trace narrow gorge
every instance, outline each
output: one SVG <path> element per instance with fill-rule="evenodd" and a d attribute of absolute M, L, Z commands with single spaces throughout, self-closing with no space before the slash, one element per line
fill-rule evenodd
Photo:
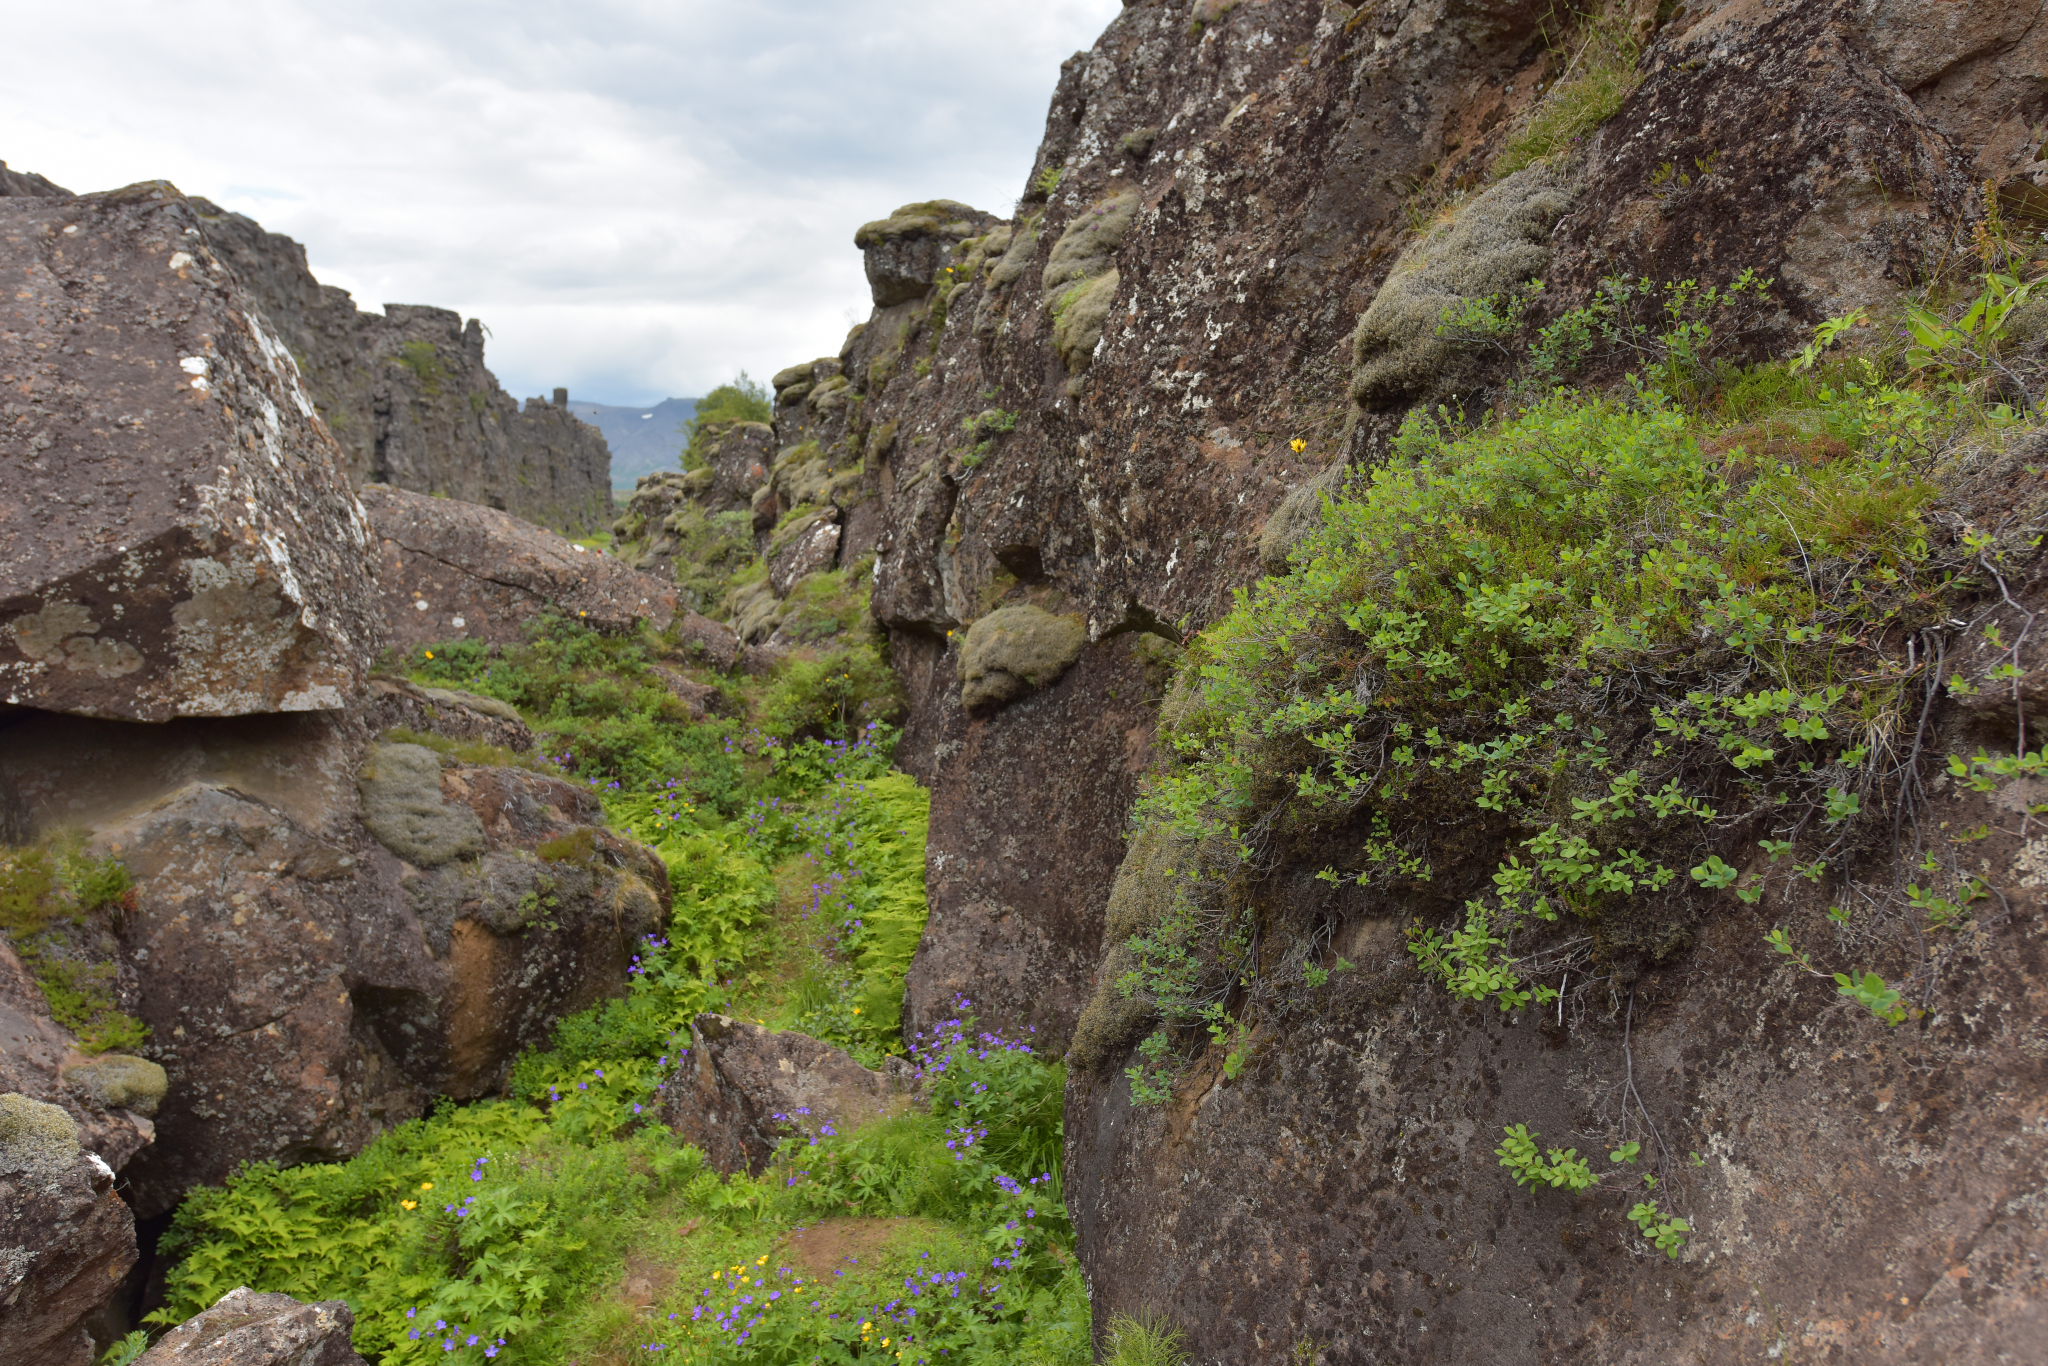
<path fill-rule="evenodd" d="M 1007 216 L 944 198 L 907 204 L 853 231 L 874 306 L 835 349 L 699 415 L 682 460 L 614 503 L 603 439 L 554 398 L 513 401 L 484 366 L 482 324 L 426 305 L 368 313 L 312 275 L 300 245 L 161 180 L 84 196 L 0 165 L 0 1013 L 0 1359 L 25 1366 L 492 1361 L 1232 1363 L 2034 1362 L 2048 1340 L 2048 927 L 2048 758 L 2048 562 L 2048 14 L 2037 0 L 1643 0 L 1602 8 L 1450 0 L 1133 2 L 1060 72 L 1037 158 Z"/>

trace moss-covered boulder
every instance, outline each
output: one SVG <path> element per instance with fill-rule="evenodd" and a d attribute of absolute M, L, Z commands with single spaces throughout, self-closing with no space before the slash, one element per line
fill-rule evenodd
<path fill-rule="evenodd" d="M 858 230 L 853 241 L 862 252 L 875 306 L 885 308 L 923 298 L 955 245 L 984 231 L 997 220 L 993 216 L 956 201 L 936 200 L 904 205 L 887 218 L 868 223 Z"/>
<path fill-rule="evenodd" d="M 63 1075 L 68 1084 L 103 1107 L 110 1109 L 125 1109 L 144 1116 L 154 1116 L 168 1089 L 167 1073 L 158 1063 L 131 1055 L 107 1053 L 89 1062 L 68 1067 Z"/>
<path fill-rule="evenodd" d="M 1086 622 L 1078 615 L 1058 615 L 1028 603 L 998 609 L 973 623 L 968 631 L 959 666 L 962 705 L 970 710 L 992 708 L 1032 690 L 1053 684 L 1078 658 L 1087 640 Z"/>
<path fill-rule="evenodd" d="M 1121 279 L 1113 260 L 1143 201 L 1135 189 L 1102 200 L 1081 213 L 1068 225 L 1050 252 L 1042 278 L 1042 300 L 1053 321 L 1053 345 L 1071 375 L 1085 370 L 1101 337 Z"/>
<path fill-rule="evenodd" d="M 440 759 L 432 750 L 415 744 L 384 744 L 373 747 L 356 777 L 363 824 L 378 841 L 410 865 L 424 869 L 482 853 L 487 844 L 477 813 L 465 806 L 443 800 Z"/>
<path fill-rule="evenodd" d="M 1439 334 L 1445 315 L 1469 301 L 1503 294 L 1541 274 L 1551 257 L 1551 230 L 1570 207 L 1571 195 L 1547 168 L 1534 167 L 1511 176 L 1479 195 L 1406 249 L 1361 317 L 1353 337 L 1352 397 L 1366 407 L 1391 406 L 1423 393 L 1450 392 L 1471 373 L 1470 360 L 1453 339 Z"/>

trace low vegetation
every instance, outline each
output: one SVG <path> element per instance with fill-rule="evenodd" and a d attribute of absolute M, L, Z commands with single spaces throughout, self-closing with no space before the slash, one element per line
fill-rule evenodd
<path fill-rule="evenodd" d="M 0 850 L 0 930 L 43 995 L 54 1020 L 77 1036 L 82 1052 L 132 1051 L 147 1041 L 148 1027 L 118 1008 L 116 950 L 112 932 L 133 904 L 129 876 L 119 860 L 91 856 L 76 839 L 59 836 L 32 847 Z"/>
<path fill-rule="evenodd" d="M 1991 641 L 2004 678 L 2018 668 L 1996 624 L 2008 568 L 2035 545 L 2040 511 L 1980 526 L 1962 489 L 2039 433 L 2039 414 L 2005 397 L 2041 380 L 2041 357 L 2009 348 L 1997 327 L 2028 289 L 1993 256 L 1968 289 L 1928 292 L 1884 327 L 1863 316 L 1832 321 L 1797 355 L 1748 360 L 1742 341 L 1769 306 L 1771 282 L 1747 273 L 1721 286 L 1618 280 L 1537 330 L 1519 310 L 1541 285 L 1446 311 L 1442 333 L 1505 358 L 1493 410 L 1412 412 L 1385 460 L 1326 498 L 1320 525 L 1293 550 L 1290 572 L 1240 592 L 1233 610 L 1195 640 L 1163 720 L 1173 759 L 1140 800 L 1140 836 L 1167 850 L 1147 919 L 1120 945 L 1122 1018 L 1155 1021 L 1128 1070 L 1134 1100 L 1161 1103 L 1191 1059 L 1214 1047 L 1239 1064 L 1247 1035 L 1317 1009 L 1350 965 L 1332 948 L 1332 926 L 1272 890 L 1267 873 L 1308 857 L 1325 882 L 1389 904 L 1443 904 L 1407 930 L 1414 967 L 1453 996 L 1520 1018 L 1605 994 L 1618 1014 L 1639 971 L 1682 950 L 1709 907 L 1836 897 L 1836 926 L 1900 901 L 1887 934 L 1852 937 L 1860 963 L 1817 964 L 1780 923 L 1769 944 L 1886 1025 L 1924 1009 L 1938 987 L 1942 949 L 1987 893 L 1948 839 L 1915 839 L 1932 695 L 1976 686 L 1944 669 L 1945 652 L 1972 633 Z M 1500 1154 L 1525 1185 L 1620 1188 L 1515 1126 Z M 1676 1256 L 1689 1227 L 1649 1195 L 1679 1159 L 1659 1146 L 1630 1218 L 1654 1247 Z M 1450 900 L 1432 888 L 1439 869 L 1490 864 L 1484 887 Z M 2025 755 L 1955 768 L 1994 782 L 2040 764 Z M 1923 878 L 1899 892 L 1890 846 L 1901 829 Z M 1650 1122 L 1632 1112 L 1613 1146 L 1631 1165 Z"/>
<path fill-rule="evenodd" d="M 440 644 L 406 658 L 418 681 L 494 695 L 518 706 L 542 738 L 534 762 L 600 789 L 609 820 L 655 848 L 669 868 L 674 918 L 640 950 L 627 995 L 562 1021 L 549 1048 L 520 1058 L 506 1097 L 437 1111 L 385 1135 L 348 1163 L 252 1167 L 185 1200 L 163 1246 L 176 1260 L 156 1324 L 179 1323 L 237 1284 L 352 1305 L 357 1349 L 377 1361 L 809 1363 L 843 1361 L 1082 1363 L 1089 1358 L 1089 1318 L 1059 1185 L 1061 1067 L 976 1028 L 970 1004 L 932 1037 L 904 1039 L 899 1017 L 903 978 L 925 924 L 926 793 L 890 765 L 892 679 L 865 638 L 794 660 L 766 680 L 709 675 L 662 636 L 609 637 L 552 617 L 512 650 Z M 923 1107 L 844 1134 L 791 1115 L 782 1149 L 759 1176 L 719 1174 L 660 1124 L 665 1085 L 684 1064 L 692 1019 L 708 1009 L 830 1041 L 870 1066 L 903 1055 L 924 1076 Z M 718 685 L 726 715 L 693 720 L 663 680 L 687 672 Z"/>

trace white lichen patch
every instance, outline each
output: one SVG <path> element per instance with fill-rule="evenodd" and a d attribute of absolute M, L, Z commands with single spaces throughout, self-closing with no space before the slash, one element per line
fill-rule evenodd
<path fill-rule="evenodd" d="M 2048 887 L 2048 834 L 2026 841 L 2015 860 L 2018 885 L 2029 888 L 2039 888 Z"/>

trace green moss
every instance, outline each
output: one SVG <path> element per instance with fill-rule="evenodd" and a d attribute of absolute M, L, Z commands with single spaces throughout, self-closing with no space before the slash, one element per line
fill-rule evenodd
<path fill-rule="evenodd" d="M 168 1090 L 168 1075 L 159 1064 L 132 1055 L 108 1053 L 91 1062 L 65 1068 L 63 1075 L 66 1083 L 87 1093 L 99 1104 L 108 1108 L 124 1108 L 144 1116 L 153 1116 Z"/>
<path fill-rule="evenodd" d="M 117 948 L 108 930 L 133 905 L 128 871 L 116 860 L 96 858 L 57 840 L 40 846 L 0 851 L 0 927 L 43 994 L 54 1020 L 77 1036 L 81 1050 L 90 1053 L 140 1047 L 149 1037 L 146 1025 L 117 1009 L 118 970 L 112 960 Z"/>
<path fill-rule="evenodd" d="M 425 394 L 438 397 L 442 390 L 442 382 L 449 377 L 449 371 L 440 359 L 436 346 L 432 342 L 414 341 L 402 343 L 398 354 L 392 357 L 393 362 L 413 375 Z"/>
<path fill-rule="evenodd" d="M 1001 703 L 1056 681 L 1078 658 L 1087 641 L 1087 624 L 1078 614 L 1056 615 L 1030 603 L 1001 608 L 978 620 L 968 629 L 959 660 L 963 705 L 971 710 Z"/>
<path fill-rule="evenodd" d="M 594 831 L 587 827 L 579 827 L 540 844 L 535 851 L 542 862 L 588 864 L 595 857 L 596 843 Z"/>

